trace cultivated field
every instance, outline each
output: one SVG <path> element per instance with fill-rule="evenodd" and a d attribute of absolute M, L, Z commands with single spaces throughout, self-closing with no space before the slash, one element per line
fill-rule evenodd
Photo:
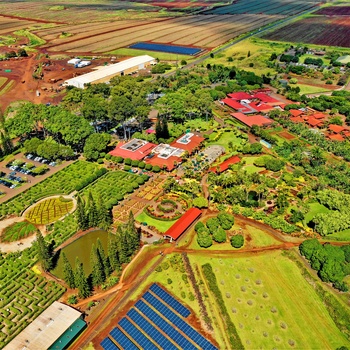
<path fill-rule="evenodd" d="M 219 15 L 232 14 L 256 14 L 279 15 L 284 15 L 289 16 L 297 14 L 314 8 L 317 1 L 311 2 L 283 0 L 239 0 L 230 5 L 222 6 L 208 10 L 203 13 L 208 14 L 215 14 Z"/>
<path fill-rule="evenodd" d="M 4 17 L 5 16 L 0 16 L 0 35 L 1 35 L 9 33 L 26 28 L 36 25 L 39 27 L 41 26 L 40 23 L 34 21 L 14 18 Z M 0 42 L 1 47 L 1 43 L 2 39 Z"/>
<path fill-rule="evenodd" d="M 333 16 L 350 16 L 350 6 L 329 6 L 331 7 L 326 7 L 321 9 L 314 13 L 314 14 L 318 15 Z"/>
<path fill-rule="evenodd" d="M 304 43 L 331 46 L 350 47 L 350 17 L 348 16 L 329 17 L 325 16 L 313 16 L 301 20 L 288 25 L 264 36 L 264 38 L 271 40 L 278 40 L 291 42 Z"/>
<path fill-rule="evenodd" d="M 154 21 L 120 21 L 108 24 L 102 23 L 93 25 L 63 26 L 35 31 L 35 34 L 48 42 L 43 47 L 52 52 L 56 51 L 69 52 L 85 52 L 102 53 L 115 50 L 142 41 L 150 41 L 158 43 L 193 46 L 208 48 L 212 48 L 222 44 L 231 39 L 241 34 L 255 29 L 277 20 L 282 17 L 276 16 L 258 15 L 210 16 L 198 15 L 196 16 L 188 16 L 181 18 L 174 18 L 163 20 L 158 19 Z M 64 37 L 60 37 L 62 32 L 72 34 L 72 35 Z"/>

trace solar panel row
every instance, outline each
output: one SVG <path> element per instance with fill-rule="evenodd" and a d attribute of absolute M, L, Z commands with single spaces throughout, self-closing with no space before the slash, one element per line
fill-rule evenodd
<path fill-rule="evenodd" d="M 197 348 L 190 342 L 179 332 L 162 317 L 158 315 L 158 314 L 142 301 L 140 300 L 134 305 L 138 309 L 166 334 L 169 337 L 179 345 L 182 349 L 191 350 L 196 350 Z"/>
<path fill-rule="evenodd" d="M 131 45 L 130 48 L 155 51 L 173 53 L 177 54 L 190 55 L 194 55 L 200 52 L 201 50 L 202 49 L 183 46 L 178 46 L 163 44 L 149 43 L 143 42 L 139 42 L 139 43 Z"/>
<path fill-rule="evenodd" d="M 190 310 L 183 305 L 179 302 L 172 296 L 163 289 L 156 284 L 153 284 L 150 288 L 150 290 L 169 305 L 182 316 L 187 318 L 190 314 Z"/>
<path fill-rule="evenodd" d="M 192 340 L 201 348 L 207 350 L 216 350 L 218 349 L 214 346 L 206 339 L 189 325 L 159 300 L 150 293 L 146 292 L 143 296 L 144 299 L 157 310 L 166 318 L 177 327 Z"/>
<path fill-rule="evenodd" d="M 158 348 L 142 333 L 128 320 L 128 319 L 124 318 L 119 322 L 119 325 L 125 332 L 129 334 L 131 338 L 137 342 L 142 348 L 149 350 L 158 350 Z"/>
<path fill-rule="evenodd" d="M 138 350 L 138 348 L 121 330 L 117 328 L 114 328 L 110 333 L 110 334 L 117 342 L 122 348 L 122 349 L 133 350 Z"/>
<path fill-rule="evenodd" d="M 173 350 L 177 350 L 177 347 L 175 346 L 161 333 L 152 325 L 138 312 L 133 308 L 126 315 L 133 321 L 151 338 L 158 344 L 159 344 L 162 349 Z"/>
<path fill-rule="evenodd" d="M 119 349 L 108 337 L 104 339 L 100 344 L 104 350 L 119 350 Z"/>

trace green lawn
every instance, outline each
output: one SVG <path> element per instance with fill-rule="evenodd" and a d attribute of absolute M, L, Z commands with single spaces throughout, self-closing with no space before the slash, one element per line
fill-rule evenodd
<path fill-rule="evenodd" d="M 108 54 L 120 56 L 132 56 L 149 55 L 162 61 L 178 61 L 179 65 L 181 60 L 185 60 L 188 62 L 193 58 L 190 56 L 184 55 L 180 55 L 169 53 L 159 52 L 146 50 L 142 50 L 127 48 L 122 48 L 109 52 L 108 53 Z"/>
<path fill-rule="evenodd" d="M 309 85 L 303 84 L 296 84 L 296 86 L 300 87 L 300 94 L 309 94 L 323 92 L 329 91 L 332 89 L 328 89 L 316 86 Z"/>
<path fill-rule="evenodd" d="M 312 220 L 315 215 L 321 213 L 328 213 L 329 211 L 330 210 L 323 205 L 317 202 L 316 202 L 314 203 L 309 204 L 310 209 L 308 213 L 305 216 L 305 222 L 308 223 Z"/>
<path fill-rule="evenodd" d="M 246 170 L 249 174 L 262 171 L 266 169 L 263 167 L 258 167 L 253 164 L 254 162 L 258 157 L 243 157 L 242 160 L 246 162 L 246 165 L 244 166 L 244 170 Z"/>
<path fill-rule="evenodd" d="M 209 262 L 213 268 L 229 314 L 236 327 L 243 344 L 248 349 L 269 349 L 273 348 L 290 349 L 334 349 L 342 345 L 349 346 L 349 342 L 336 326 L 313 288 L 304 278 L 295 264 L 279 252 L 273 252 L 257 255 L 238 255 L 228 258 L 219 258 L 207 255 L 189 255 L 191 263 L 199 266 Z M 209 292 L 209 303 L 215 303 L 216 297 Z M 217 335 L 217 328 L 213 330 Z"/>
<path fill-rule="evenodd" d="M 157 220 L 149 216 L 144 212 L 143 212 L 135 218 L 138 222 L 145 222 L 148 224 L 147 225 L 156 227 L 160 232 L 165 232 L 178 220 L 169 221 L 165 221 Z"/>
<path fill-rule="evenodd" d="M 228 143 L 232 141 L 233 146 L 235 145 L 239 145 L 242 141 L 239 137 L 238 138 L 234 132 L 223 132 L 221 136 L 218 140 L 214 140 L 217 133 L 213 132 L 210 136 L 208 141 L 206 142 L 206 146 L 215 145 L 223 146 L 226 150 L 227 153 L 229 150 Z"/>
<path fill-rule="evenodd" d="M 350 241 L 350 229 L 348 229 L 343 231 L 334 233 L 330 235 L 323 237 L 327 240 L 328 239 L 332 240 L 345 241 Z"/>
<path fill-rule="evenodd" d="M 213 119 L 212 119 L 208 121 L 198 118 L 190 120 L 188 120 L 185 124 L 186 128 L 190 128 L 192 132 L 193 131 L 196 131 L 194 130 L 199 129 L 202 131 L 206 131 L 212 129 L 216 130 L 214 129 L 218 126 L 218 122 L 217 122 Z"/>

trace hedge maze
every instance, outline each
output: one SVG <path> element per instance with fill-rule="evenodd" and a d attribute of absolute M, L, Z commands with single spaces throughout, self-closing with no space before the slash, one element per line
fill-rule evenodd
<path fill-rule="evenodd" d="M 54 301 L 58 299 L 65 291 L 64 287 L 54 282 L 50 281 L 35 273 L 31 269 L 35 261 L 34 254 L 34 249 L 30 248 L 21 253 L 14 253 L 8 254 L 5 259 L 0 253 L 0 349 L 13 338 L 18 334 L 45 309 Z"/>

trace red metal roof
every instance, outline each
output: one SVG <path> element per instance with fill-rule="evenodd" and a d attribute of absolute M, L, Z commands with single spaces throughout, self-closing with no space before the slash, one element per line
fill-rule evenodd
<path fill-rule="evenodd" d="M 250 104 L 249 102 L 249 106 L 259 112 L 268 111 L 273 110 L 275 108 L 271 106 L 264 103 L 255 102 L 251 102 Z"/>
<path fill-rule="evenodd" d="M 177 142 L 178 139 L 174 141 L 169 145 L 173 147 L 174 147 L 187 151 L 191 154 L 191 153 L 206 139 L 197 135 L 193 135 L 189 140 L 189 143 L 185 144 Z M 179 138 L 180 139 L 182 136 Z"/>
<path fill-rule="evenodd" d="M 293 117 L 297 117 L 303 114 L 303 111 L 302 111 L 295 109 L 290 109 L 289 112 Z"/>
<path fill-rule="evenodd" d="M 164 234 L 164 236 L 170 237 L 175 240 L 179 238 L 186 230 L 202 213 L 202 211 L 197 208 L 190 208 L 186 213 L 167 230 Z"/>
<path fill-rule="evenodd" d="M 272 104 L 279 104 L 284 103 L 278 100 L 273 98 L 274 97 L 269 96 L 262 92 L 259 92 L 255 94 L 254 93 L 253 97 L 256 98 L 265 103 Z"/>
<path fill-rule="evenodd" d="M 135 151 L 133 151 L 121 148 L 121 147 L 125 145 L 127 143 L 121 142 L 120 142 L 113 151 L 109 152 L 112 156 L 119 156 L 125 158 L 129 158 L 133 160 L 141 160 L 149 154 L 150 154 L 152 150 L 156 145 L 151 143 L 148 143 L 141 147 Z"/>
<path fill-rule="evenodd" d="M 327 136 L 329 139 L 337 141 L 344 141 L 344 138 L 339 134 L 331 134 Z"/>
<path fill-rule="evenodd" d="M 252 96 L 249 94 L 245 92 L 233 92 L 235 93 L 231 93 L 227 95 L 229 97 L 235 100 L 241 101 L 239 100 L 244 100 L 248 99 L 248 100 L 252 99 Z"/>
<path fill-rule="evenodd" d="M 219 165 L 210 168 L 209 171 L 217 173 L 222 173 L 222 172 L 227 170 L 229 166 L 229 165 L 239 163 L 241 159 L 237 156 L 232 156 Z"/>
<path fill-rule="evenodd" d="M 234 100 L 230 98 L 226 98 L 221 101 L 230 107 L 237 110 L 245 109 L 246 107 L 241 104 L 235 100 Z"/>
<path fill-rule="evenodd" d="M 305 120 L 301 117 L 291 117 L 290 120 L 295 123 L 303 123 L 304 121 Z"/>
<path fill-rule="evenodd" d="M 312 117 L 310 117 L 307 121 L 306 123 L 310 125 L 311 126 L 320 126 L 324 123 L 320 120 L 318 120 Z"/>
<path fill-rule="evenodd" d="M 238 113 L 240 112 L 236 113 L 232 113 L 231 115 L 246 125 L 250 127 L 252 127 L 252 125 L 256 125 L 260 126 L 269 125 L 273 123 L 273 120 L 270 119 L 261 115 L 247 116 L 242 113 Z"/>
<path fill-rule="evenodd" d="M 333 131 L 335 133 L 339 133 L 346 130 L 343 126 L 338 125 L 334 124 L 331 124 L 328 126 L 329 130 Z"/>
<path fill-rule="evenodd" d="M 312 115 L 310 116 L 316 119 L 323 119 L 327 116 L 325 114 L 321 113 L 315 113 Z"/>
<path fill-rule="evenodd" d="M 166 159 L 162 158 L 159 158 L 156 154 L 154 157 L 150 158 L 146 158 L 144 161 L 147 163 L 152 165 L 153 166 L 158 165 L 162 170 L 165 165 L 166 170 L 168 171 L 172 171 L 178 164 L 182 162 L 182 160 L 180 157 L 172 156 Z"/>

